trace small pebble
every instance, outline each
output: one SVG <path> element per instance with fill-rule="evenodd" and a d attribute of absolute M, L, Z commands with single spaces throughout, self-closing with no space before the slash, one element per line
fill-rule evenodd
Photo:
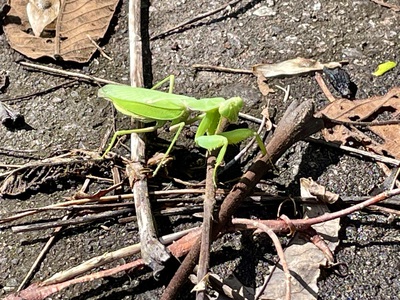
<path fill-rule="evenodd" d="M 319 11 L 321 8 L 321 3 L 319 2 L 315 2 L 313 6 L 312 7 L 313 10 L 315 11 Z"/>
<path fill-rule="evenodd" d="M 61 103 L 63 100 L 59 97 L 54 97 L 52 100 L 53 103 Z"/>
<path fill-rule="evenodd" d="M 269 7 L 265 6 L 261 6 L 260 8 L 253 12 L 254 15 L 262 17 L 265 16 L 274 16 L 276 15 L 276 11 Z"/>
<path fill-rule="evenodd" d="M 72 90 L 71 95 L 73 98 L 78 98 L 79 97 L 79 93 L 77 91 L 73 91 Z"/>

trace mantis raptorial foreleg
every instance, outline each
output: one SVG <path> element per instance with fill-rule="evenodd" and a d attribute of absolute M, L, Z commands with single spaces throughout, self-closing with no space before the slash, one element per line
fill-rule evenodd
<path fill-rule="evenodd" d="M 157 83 L 150 89 L 153 90 L 154 90 L 158 88 L 164 84 L 165 83 L 169 81 L 169 88 L 168 93 L 171 94 L 172 94 L 174 86 L 175 78 L 175 76 L 174 75 L 170 75 L 168 76 Z"/>
<path fill-rule="evenodd" d="M 222 162 L 229 144 L 236 144 L 250 137 L 255 137 L 258 144 L 264 156 L 267 152 L 265 146 L 262 141 L 258 133 L 250 129 L 238 129 L 230 131 L 226 132 L 222 132 L 216 135 L 204 136 L 197 137 L 196 141 L 200 147 L 204 148 L 210 151 L 220 148 L 216 161 L 214 169 L 213 176 L 214 184 L 216 184 L 217 168 Z"/>
<path fill-rule="evenodd" d="M 114 145 L 116 141 L 116 140 L 119 136 L 126 135 L 134 133 L 147 133 L 155 131 L 159 127 L 155 126 L 151 126 L 153 127 L 140 128 L 138 129 L 124 130 L 116 131 L 113 136 L 109 145 L 102 155 L 102 158 L 104 158 Z"/>
<path fill-rule="evenodd" d="M 182 122 L 178 124 L 173 125 L 176 126 L 178 128 L 168 148 L 163 157 L 157 166 L 154 172 L 153 171 L 153 176 L 155 176 L 158 172 L 159 170 L 162 166 L 164 162 L 167 158 L 172 149 L 176 142 L 181 132 L 185 125 L 185 124 L 186 123 Z"/>

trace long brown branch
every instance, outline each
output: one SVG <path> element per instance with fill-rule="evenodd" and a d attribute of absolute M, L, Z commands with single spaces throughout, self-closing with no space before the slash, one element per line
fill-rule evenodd
<path fill-rule="evenodd" d="M 209 265 L 210 255 L 210 251 L 212 240 L 212 232 L 214 216 L 215 194 L 214 176 L 215 160 L 215 151 L 209 154 L 207 161 L 206 184 L 206 191 L 204 201 L 204 211 L 202 231 L 201 238 L 201 250 L 199 260 L 199 264 L 197 274 L 197 279 L 199 283 L 206 275 L 208 271 Z M 206 298 L 205 290 L 197 291 L 196 300 L 202 300 Z"/>
<path fill-rule="evenodd" d="M 131 158 L 132 162 L 127 166 L 127 171 L 134 196 L 135 205 L 141 245 L 141 250 L 142 258 L 148 266 L 152 268 L 156 276 L 163 268 L 163 264 L 170 256 L 165 246 L 160 243 L 157 236 L 151 209 L 147 183 L 147 177 L 140 173 L 143 168 L 142 163 L 145 159 L 145 144 L 137 134 L 131 134 Z M 141 30 L 141 0 L 129 0 L 129 30 L 130 52 L 130 73 L 132 86 L 143 86 L 143 68 L 142 53 Z"/>

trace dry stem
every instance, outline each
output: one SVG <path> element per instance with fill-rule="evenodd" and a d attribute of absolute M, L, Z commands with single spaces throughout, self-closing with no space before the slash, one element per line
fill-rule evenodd
<path fill-rule="evenodd" d="M 131 134 L 131 157 L 132 163 L 128 164 L 127 171 L 134 196 L 135 205 L 141 244 L 141 252 L 144 262 L 152 268 L 155 275 L 164 268 L 163 264 L 170 256 L 164 245 L 158 241 L 148 194 L 147 179 L 141 172 L 143 168 L 142 163 L 145 159 L 145 144 L 137 134 Z M 143 70 L 142 53 L 141 30 L 141 0 L 129 0 L 129 30 L 130 52 L 130 67 L 131 85 L 138 87 L 143 86 Z"/>
<path fill-rule="evenodd" d="M 290 272 L 284 253 L 282 246 L 277 236 L 273 230 L 269 227 L 262 223 L 258 221 L 245 219 L 241 219 L 237 218 L 232 220 L 232 224 L 241 224 L 250 225 L 255 227 L 263 231 L 269 235 L 273 242 L 277 251 L 277 253 L 281 262 L 285 275 L 286 281 L 286 295 L 285 299 L 290 300 L 291 296 L 291 286 L 290 281 L 291 277 Z"/>
<path fill-rule="evenodd" d="M 210 251 L 212 240 L 211 236 L 213 225 L 212 223 L 214 219 L 214 213 L 215 197 L 216 191 L 214 183 L 214 167 L 216 159 L 215 156 L 215 151 L 209 154 L 207 161 L 206 184 L 206 190 L 204 202 L 204 213 L 202 230 L 201 239 L 201 248 L 199 260 L 199 265 L 197 273 L 197 279 L 199 283 L 206 275 L 208 271 L 209 265 L 210 255 Z M 203 300 L 206 296 L 206 290 L 200 290 L 196 296 L 196 300 Z"/>

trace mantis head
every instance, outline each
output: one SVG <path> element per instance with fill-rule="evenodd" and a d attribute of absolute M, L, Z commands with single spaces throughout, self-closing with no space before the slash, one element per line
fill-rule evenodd
<path fill-rule="evenodd" d="M 238 115 L 240 111 L 243 106 L 243 102 L 242 98 L 238 97 L 235 97 L 228 99 L 222 103 L 221 104 L 218 110 L 220 115 L 225 118 L 230 122 L 236 122 L 238 118 Z"/>

